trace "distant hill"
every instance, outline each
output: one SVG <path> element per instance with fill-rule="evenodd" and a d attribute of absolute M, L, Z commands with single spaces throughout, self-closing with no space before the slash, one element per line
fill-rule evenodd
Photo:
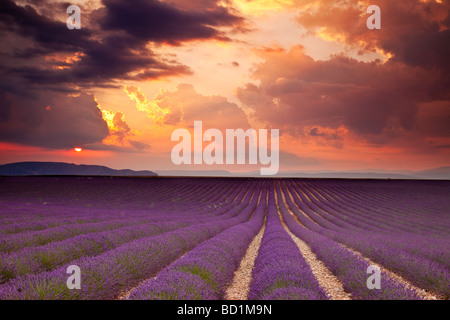
<path fill-rule="evenodd" d="M 352 179 L 417 179 L 446 180 L 450 180 L 450 167 L 442 167 L 439 168 L 421 171 L 399 170 L 384 170 L 378 169 L 347 171 L 306 171 L 302 172 L 296 171 L 281 171 L 272 177 L 309 178 L 329 178 Z M 260 172 L 258 171 L 243 172 L 237 173 L 224 170 L 166 170 L 164 171 L 158 171 L 159 176 L 201 176 L 232 177 L 261 177 Z"/>
<path fill-rule="evenodd" d="M 416 179 L 439 180 L 450 180 L 450 167 L 441 167 L 441 168 L 419 171 L 410 171 L 406 170 L 402 171 L 377 170 L 377 169 L 343 172 L 326 171 L 320 172 L 279 172 L 276 176 L 283 177 L 294 177 L 317 178 L 333 178 L 356 179 Z"/>
<path fill-rule="evenodd" d="M 18 162 L 15 163 L 0 165 L 0 176 L 52 175 L 74 175 L 97 176 L 182 176 L 191 177 L 189 176 L 209 177 L 261 177 L 259 171 L 235 173 L 224 170 L 163 170 L 156 173 L 148 170 L 136 171 L 128 169 L 120 170 L 112 169 L 106 166 L 92 165 L 80 165 L 58 162 Z M 280 171 L 273 177 L 333 178 L 356 179 L 421 179 L 444 180 L 450 180 L 450 166 L 420 171 L 408 171 L 410 170 L 399 171 L 379 170 L 375 169 L 345 172 L 331 171 L 308 171 L 304 172 L 288 171 Z"/>
<path fill-rule="evenodd" d="M 328 172 L 281 172 L 277 175 L 280 177 L 293 177 L 316 178 L 327 178 L 350 179 L 422 179 L 422 178 L 410 175 L 391 173 L 365 172 L 333 172 Z"/>
<path fill-rule="evenodd" d="M 430 179 L 443 179 L 450 180 L 450 166 L 445 166 L 447 167 L 444 167 L 416 172 L 414 174 L 416 177 Z"/>
<path fill-rule="evenodd" d="M 157 176 L 157 174 L 151 171 L 146 170 L 140 171 L 136 171 L 127 169 L 121 170 L 116 170 L 105 166 L 93 165 L 81 165 L 59 162 L 18 162 L 15 163 L 0 165 L 0 175 L 5 176 L 18 176 L 41 175 L 74 175 L 97 176 Z"/>

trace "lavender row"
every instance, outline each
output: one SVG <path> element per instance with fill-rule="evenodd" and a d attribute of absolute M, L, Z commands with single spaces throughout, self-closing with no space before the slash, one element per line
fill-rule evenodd
<path fill-rule="evenodd" d="M 342 283 L 345 291 L 351 293 L 353 299 L 358 299 L 371 300 L 404 299 L 408 300 L 415 299 L 420 299 L 416 292 L 407 288 L 403 285 L 392 280 L 387 274 L 383 273 L 381 275 L 382 282 L 380 290 L 372 290 L 368 289 L 366 283 L 368 277 L 367 270 L 370 264 L 354 254 L 334 241 L 325 236 L 307 229 L 298 224 L 290 214 L 285 205 L 280 191 L 277 187 L 278 205 L 284 221 L 292 233 L 307 243 L 315 254 L 325 265 Z"/>
<path fill-rule="evenodd" d="M 386 231 L 379 234 L 373 232 L 365 233 L 364 238 L 370 238 L 372 243 L 378 243 L 387 246 L 400 248 L 416 255 L 420 255 L 440 263 L 449 268 L 449 264 L 450 248 L 448 240 L 449 238 L 435 235 L 428 235 L 413 234 L 410 232 L 399 233 L 397 228 L 391 227 L 391 232 L 387 233 Z M 373 218 L 373 215 L 368 216 Z M 389 219 L 390 222 L 393 219 Z"/>
<path fill-rule="evenodd" d="M 123 217 L 118 219 L 95 223 L 89 223 L 83 224 L 62 226 L 38 231 L 33 231 L 21 234 L 5 235 L 0 238 L 0 252 L 12 252 L 27 247 L 43 245 L 56 241 L 60 241 L 77 235 L 92 233 L 115 229 L 121 227 L 129 226 L 154 221 L 156 217 L 152 216 L 148 218 L 148 212 L 142 212 L 142 216 L 146 218 L 124 219 Z M 198 214 L 198 208 L 196 211 L 195 206 L 193 208 L 185 207 L 184 210 L 185 215 L 189 209 Z M 237 196 L 237 190 L 235 190 L 232 195 Z M 161 216 L 159 219 L 168 219 Z"/>
<path fill-rule="evenodd" d="M 265 211 L 265 201 L 260 201 L 258 206 L 256 197 L 246 210 L 256 209 L 251 220 L 233 227 L 222 232 L 213 238 L 204 242 L 158 274 L 156 278 L 145 283 L 132 292 L 129 298 L 131 300 L 211 300 L 223 299 L 227 286 L 232 280 L 235 271 L 238 267 L 250 243 L 262 226 L 264 221 Z M 265 199 L 266 189 L 262 191 L 262 199 Z"/>
<path fill-rule="evenodd" d="M 176 210 L 177 203 L 171 201 L 181 197 L 184 205 L 197 199 L 197 204 L 205 199 L 205 195 L 209 196 L 215 194 L 204 192 L 209 190 L 233 189 L 234 182 L 222 181 L 218 184 L 213 181 L 207 181 L 183 180 L 181 184 L 179 179 L 121 179 L 95 178 L 91 180 L 74 178 L 66 178 L 55 181 L 50 178 L 18 178 L 12 179 L 14 183 L 7 183 L 0 185 L 2 192 L 0 192 L 0 202 L 14 202 L 17 207 L 22 203 L 27 203 L 28 198 L 38 197 L 40 207 L 47 207 L 60 204 L 75 209 L 88 206 L 97 207 L 129 210 L 150 209 L 155 206 L 159 207 L 168 205 Z M 15 213 L 9 214 L 5 213 L 0 217 L 8 220 L 17 216 Z M 67 210 L 62 210 L 60 215 L 56 212 L 52 215 L 64 217 Z M 32 219 L 36 218 L 35 212 L 26 215 Z M 36 201 L 31 199 L 30 205 L 34 207 Z M 0 219 L 2 225 L 4 219 Z"/>
<path fill-rule="evenodd" d="M 251 300 L 271 300 L 275 299 L 286 300 L 321 300 L 328 299 L 325 291 L 321 288 L 295 243 L 281 225 L 278 215 L 273 192 L 273 185 L 271 182 L 268 205 L 267 214 L 266 226 L 259 251 L 254 265 L 248 298 Z"/>
<path fill-rule="evenodd" d="M 325 204 L 321 204 L 322 207 L 326 207 L 330 209 L 338 218 L 345 219 L 350 219 L 356 222 L 361 225 L 362 229 L 367 230 L 371 230 L 383 232 L 396 230 L 393 226 L 384 223 L 383 219 L 366 208 L 365 206 L 358 203 L 353 204 L 351 201 L 345 201 L 340 198 L 337 202 L 335 199 L 336 195 L 334 194 L 331 195 L 323 190 L 322 192 L 319 192 L 329 201 Z M 314 188 L 311 188 L 310 192 L 314 192 Z"/>
<path fill-rule="evenodd" d="M 78 235 L 83 234 L 94 233 L 103 231 L 116 229 L 122 227 L 137 225 L 150 221 L 153 222 L 153 218 L 146 220 L 146 218 L 138 218 L 134 219 L 118 219 L 107 221 L 77 225 L 62 226 L 43 230 L 5 236 L 0 237 L 0 252 L 5 252 L 7 253 L 19 250 L 23 248 L 44 245 L 55 241 L 59 241 Z"/>
<path fill-rule="evenodd" d="M 368 233 L 363 236 L 365 243 L 375 244 L 377 248 L 379 247 L 388 248 L 394 250 L 398 253 L 424 258 L 439 264 L 446 269 L 450 271 L 450 242 L 448 237 L 440 236 L 432 236 L 432 237 L 419 234 L 410 233 L 390 234 L 378 234 Z M 348 233 L 349 236 L 358 237 L 362 238 L 362 234 L 358 233 Z M 333 237 L 337 237 L 333 233 Z"/>
<path fill-rule="evenodd" d="M 369 217 L 373 220 L 376 220 L 375 224 L 385 229 L 396 230 L 401 230 L 409 232 L 418 232 L 429 233 L 436 226 L 430 226 L 425 222 L 428 222 L 430 217 L 425 218 L 417 217 L 417 213 L 414 213 L 412 209 L 398 208 L 396 207 L 402 203 L 402 198 L 398 197 L 396 203 L 392 202 L 386 202 L 376 198 L 377 194 L 373 192 L 362 197 L 361 196 L 363 193 L 353 195 L 351 191 L 345 194 L 347 200 L 346 203 L 348 207 L 352 206 L 357 210 L 365 212 L 364 217 Z M 420 211 L 428 211 L 427 207 L 423 207 Z M 414 208 L 416 212 L 418 208 Z"/>
<path fill-rule="evenodd" d="M 175 222 L 157 223 L 159 224 L 149 223 L 145 225 L 120 228 L 119 229 L 86 235 L 81 235 L 62 241 L 51 243 L 47 245 L 36 248 L 26 248 L 18 252 L 0 255 L 0 283 L 5 282 L 20 275 L 52 270 L 59 265 L 66 263 L 83 256 L 93 256 L 114 248 L 124 243 L 137 239 L 181 228 L 189 225 L 198 224 L 211 221 L 218 221 L 232 217 L 233 211 L 226 214 L 218 215 L 214 213 L 190 218 L 186 217 Z M 250 188 L 250 196 L 254 188 Z"/>
<path fill-rule="evenodd" d="M 14 181 L 14 183 L 5 183 L 0 186 L 0 190 L 4 198 L 21 196 L 26 195 L 26 199 L 32 199 L 61 200 L 90 199 L 96 199 L 101 201 L 112 199 L 126 199 L 130 196 L 136 198 L 137 194 L 147 198 L 160 197 L 164 196 L 166 198 L 173 194 L 184 190 L 188 192 L 194 188 L 202 188 L 206 185 L 198 181 L 162 179 L 113 178 L 99 177 L 92 178 L 78 177 L 67 177 L 60 179 L 54 179 L 50 177 L 18 177 L 6 179 Z M 189 185 L 190 189 L 184 189 L 183 181 Z"/>
<path fill-rule="evenodd" d="M 140 238 L 152 236 L 157 234 L 174 230 L 187 226 L 190 223 L 184 222 L 168 222 L 156 224 L 126 227 L 94 234 L 82 235 L 36 248 L 26 248 L 18 252 L 0 255 L 0 283 L 4 283 L 18 276 L 52 270 L 61 265 L 69 262 L 81 257 L 95 256 L 120 245 Z"/>
<path fill-rule="evenodd" d="M 284 199 L 287 203 L 290 209 L 295 215 L 302 225 L 303 225 L 309 229 L 318 232 L 324 229 L 323 228 L 323 227 L 308 217 L 304 212 L 300 210 L 296 202 L 293 201 L 290 196 L 290 192 L 288 188 L 282 184 L 281 186 L 282 194 L 284 195 Z"/>
<path fill-rule="evenodd" d="M 433 259 L 429 259 L 433 252 L 432 250 L 427 252 L 427 246 L 410 248 L 410 251 L 405 250 L 402 245 L 393 246 L 393 243 L 401 243 L 398 239 L 398 235 L 394 234 L 373 235 L 375 234 L 332 230 L 313 224 L 293 207 L 289 204 L 290 207 L 302 224 L 310 229 L 337 241 L 365 255 L 375 261 L 406 278 L 421 288 L 427 289 L 445 296 L 449 296 L 449 286 L 450 276 L 447 268 L 435 260 L 448 260 L 448 250 L 440 251 L 433 251 L 438 255 Z M 411 243 L 416 242 L 416 235 L 406 232 L 403 236 L 403 241 Z M 378 241 L 382 237 L 385 241 Z"/>
<path fill-rule="evenodd" d="M 326 231 L 322 234 L 324 234 L 355 250 L 392 271 L 402 276 L 416 285 L 420 287 L 442 295 L 448 300 L 450 297 L 450 273 L 448 267 L 448 254 L 444 252 L 445 256 L 439 258 L 447 261 L 444 265 L 429 258 L 418 252 L 420 247 L 413 252 L 405 250 L 400 246 L 395 246 L 385 242 L 384 243 L 365 235 L 349 233 L 342 234 Z M 410 239 L 404 239 L 408 242 L 415 242 L 415 234 L 410 234 Z M 385 239 L 393 238 L 395 242 L 395 236 L 386 235 Z M 427 250 L 425 246 L 422 250 Z"/>
<path fill-rule="evenodd" d="M 361 230 L 362 226 L 355 221 L 349 221 L 349 219 L 338 219 L 328 212 L 322 208 L 323 204 L 316 200 L 314 196 L 309 193 L 302 184 L 292 183 L 291 182 L 290 187 L 291 192 L 294 196 L 294 201 L 297 195 L 300 199 L 304 206 L 307 206 L 310 210 L 306 211 L 310 217 L 314 217 L 314 220 L 321 224 L 325 225 L 330 228 L 338 230 L 346 229 L 351 230 Z"/>
<path fill-rule="evenodd" d="M 349 185 L 342 185 L 337 190 L 343 190 L 345 194 L 348 194 L 356 198 L 361 198 L 360 195 L 369 196 L 383 203 L 387 203 L 392 204 L 399 209 L 414 210 L 417 215 L 427 218 L 431 213 L 436 217 L 445 216 L 448 209 L 450 209 L 446 195 L 448 191 L 448 183 L 443 181 L 423 181 L 419 182 L 403 181 L 392 181 L 388 184 L 381 182 L 375 182 L 359 181 L 351 184 L 351 189 Z M 428 208 L 427 214 L 422 214 L 415 206 L 416 202 L 425 203 Z M 398 199 L 403 199 L 407 200 L 402 203 L 398 204 Z"/>
<path fill-rule="evenodd" d="M 67 225 L 90 223 L 103 221 L 106 217 L 102 219 L 102 218 L 90 214 L 85 216 L 74 216 L 76 217 L 66 216 L 63 218 L 56 219 L 52 217 L 36 220 L 13 223 L 0 227 L 0 235 L 12 234 L 19 233 L 27 231 L 36 231 Z M 110 218 L 114 216 L 112 213 L 108 217 Z"/>
<path fill-rule="evenodd" d="M 352 243 L 356 243 L 359 249 L 364 248 L 366 252 L 370 252 L 372 257 L 376 257 L 378 261 L 392 261 L 395 255 L 401 256 L 396 263 L 388 263 L 394 270 L 409 269 L 412 264 L 417 264 L 421 265 L 412 268 L 423 273 L 421 269 L 427 268 L 429 276 L 424 277 L 428 281 L 419 280 L 420 285 L 426 288 L 443 293 L 443 288 L 447 286 L 448 282 L 439 280 L 448 276 L 449 265 L 450 249 L 448 237 L 441 237 L 435 236 L 431 237 L 410 233 L 394 234 L 392 233 L 388 234 L 384 233 L 379 235 L 372 233 L 366 233 L 363 235 L 359 233 L 349 232 L 333 234 L 334 239 L 338 239 L 342 242 L 348 242 L 348 236 L 352 235 L 353 239 Z M 418 277 L 409 276 L 410 280 Z M 432 274 L 437 274 L 434 280 Z M 331 234 L 329 230 L 325 232 Z M 389 256 L 388 252 L 393 252 Z M 414 262 L 410 261 L 417 260 Z"/>
<path fill-rule="evenodd" d="M 293 198 L 293 201 L 297 207 L 301 210 L 300 214 L 304 214 L 309 218 L 315 223 L 320 226 L 325 227 L 329 229 L 339 231 L 343 230 L 343 227 L 335 224 L 328 220 L 324 218 L 320 215 L 315 212 L 307 205 L 308 201 L 302 193 L 301 191 L 296 188 L 296 186 L 291 184 L 288 189 L 289 191 L 287 195 L 291 194 Z"/>
<path fill-rule="evenodd" d="M 149 214 L 148 210 L 109 210 L 89 208 L 75 214 L 73 211 L 65 207 L 61 207 L 45 208 L 47 213 L 52 213 L 53 215 L 48 217 L 38 218 L 32 220 L 16 221 L 10 224 L 4 225 L 0 228 L 0 238 L 4 236 L 20 233 L 28 233 L 34 231 L 41 231 L 47 229 L 63 226 L 76 225 L 80 225 L 88 223 L 96 223 L 113 220 L 136 218 L 142 217 L 149 218 Z M 152 210 L 152 214 L 151 217 L 156 221 L 167 218 L 167 213 Z M 53 213 L 56 212 L 65 212 L 65 214 Z M 32 210 L 37 210 L 33 206 Z"/>
<path fill-rule="evenodd" d="M 241 211 L 239 215 L 232 219 L 210 222 L 181 229 L 157 236 L 141 239 L 131 242 L 92 258 L 82 258 L 71 263 L 80 266 L 82 274 L 82 285 L 80 290 L 68 290 L 66 285 L 67 277 L 66 273 L 67 265 L 50 272 L 28 275 L 14 279 L 6 284 L 0 286 L 0 299 L 113 299 L 123 290 L 131 287 L 140 281 L 155 275 L 160 270 L 200 243 L 233 226 L 248 220 L 252 213 L 249 206 L 245 208 L 241 205 L 232 210 Z"/>
<path fill-rule="evenodd" d="M 435 223 L 429 224 L 430 218 L 439 219 L 438 216 L 434 215 L 431 209 L 425 205 L 423 206 L 418 205 L 414 198 L 407 198 L 407 201 L 402 201 L 403 198 L 397 195 L 401 190 L 395 189 L 396 198 L 395 201 L 384 201 L 378 198 L 380 194 L 376 189 L 370 190 L 370 193 L 366 192 L 359 187 L 357 191 L 346 188 L 344 193 L 339 191 L 340 187 L 333 191 L 345 200 L 345 208 L 353 207 L 358 211 L 367 211 L 372 219 L 376 218 L 383 225 L 390 228 L 394 227 L 398 229 L 402 229 L 415 232 L 419 230 L 426 232 L 435 230 L 437 226 Z M 413 208 L 406 208 L 412 204 L 416 205 Z M 449 221 L 447 215 L 447 226 Z M 443 223 L 446 220 L 440 219 Z"/>
<path fill-rule="evenodd" d="M 353 211 L 349 205 L 349 203 L 344 203 L 344 208 L 340 208 L 336 205 L 330 203 L 326 206 L 325 202 L 321 203 L 315 199 L 313 205 L 308 199 L 303 198 L 301 199 L 309 206 L 314 208 L 313 213 L 307 212 L 308 216 L 313 218 L 318 224 L 328 229 L 339 231 L 343 231 L 342 228 L 354 231 L 364 231 L 362 232 L 370 231 L 383 232 L 397 230 L 393 226 L 382 223 L 376 220 L 376 214 L 371 214 L 363 215 L 366 207 L 364 204 L 358 204 L 358 210 Z M 293 185 L 294 190 L 301 190 L 313 200 L 312 191 L 305 188 L 304 183 L 293 182 L 292 187 Z M 354 225 L 358 226 L 359 230 L 353 227 L 347 227 L 342 224 L 342 220 L 349 221 Z M 338 226 L 340 227 L 334 227 L 333 225 Z"/>
<path fill-rule="evenodd" d="M 409 234 L 391 235 L 387 237 L 384 235 L 370 235 L 369 237 L 371 241 L 381 244 L 386 247 L 395 247 L 400 250 L 432 260 L 444 266 L 446 269 L 450 270 L 450 239 L 447 237 L 437 237 L 439 236 L 429 237 L 407 233 Z"/>
<path fill-rule="evenodd" d="M 415 225 L 412 229 L 410 221 L 401 220 L 398 222 L 392 220 L 394 219 L 388 219 L 389 223 L 386 223 L 386 216 L 383 212 L 374 210 L 374 206 L 383 206 L 383 202 L 380 201 L 373 203 L 371 197 L 366 197 L 360 200 L 354 200 L 356 199 L 350 192 L 340 195 L 346 199 L 348 199 L 345 202 L 341 201 L 335 202 L 342 205 L 336 205 L 338 204 L 330 205 L 340 218 L 348 217 L 355 221 L 356 220 L 361 220 L 367 223 L 370 229 L 381 231 L 386 231 L 400 230 L 409 231 L 417 229 Z M 308 193 L 317 194 L 313 187 L 303 189 Z M 303 185 L 303 187 L 307 186 L 309 182 L 302 182 L 301 184 L 297 182 L 296 185 Z M 397 213 L 394 217 L 399 218 L 400 214 Z M 324 202 L 318 206 L 326 206 Z M 392 210 L 391 206 L 388 210 Z"/>
<path fill-rule="evenodd" d="M 361 210 L 355 212 L 350 208 L 346 206 L 343 210 L 337 205 L 330 202 L 323 201 L 319 201 L 314 198 L 318 196 L 318 194 L 313 192 L 315 190 L 310 190 L 304 187 L 304 182 L 303 187 L 298 183 L 293 183 L 297 188 L 301 188 L 312 200 L 312 205 L 310 202 L 306 202 L 310 205 L 314 206 L 314 211 L 321 216 L 326 216 L 328 220 L 338 226 L 340 221 L 345 221 L 347 225 L 340 225 L 343 227 L 350 230 L 357 230 L 364 231 L 372 229 L 379 231 L 384 231 L 384 229 L 380 227 L 372 221 L 368 219 L 363 215 L 361 214 Z M 391 231 L 394 228 L 390 227 Z M 348 225 L 352 225 L 349 228 Z"/>
<path fill-rule="evenodd" d="M 232 191 L 232 196 L 236 196 L 235 191 L 246 184 L 237 184 L 234 182 L 223 182 L 211 185 L 198 181 L 190 182 L 186 185 L 171 182 L 176 180 L 161 181 L 157 180 L 150 184 L 145 180 L 128 180 L 125 182 L 134 182 L 129 193 L 134 196 L 127 204 L 127 208 L 122 210 L 128 212 L 132 212 L 136 210 L 135 206 L 139 201 L 143 194 L 152 196 L 144 202 L 151 203 L 150 208 L 155 208 L 154 201 L 158 210 L 168 213 L 179 211 L 177 203 L 170 200 L 182 199 L 182 208 L 184 213 L 186 208 L 192 208 L 199 209 L 199 204 L 202 209 L 212 209 L 202 205 L 206 201 L 225 201 Z M 90 211 L 96 208 L 82 208 L 70 205 L 70 211 L 64 206 L 57 206 L 56 208 L 48 203 L 42 201 L 38 206 L 30 204 L 24 207 L 25 213 L 14 212 L 11 216 L 19 223 L 25 221 L 24 217 L 31 208 L 32 214 L 28 217 L 34 220 L 50 216 L 54 219 L 63 218 L 69 214 L 72 218 L 76 217 L 71 213 L 77 210 L 79 215 L 84 216 L 94 214 Z M 123 200 L 119 197 L 114 197 L 114 191 L 106 202 L 99 199 L 94 202 L 101 206 L 109 206 Z M 107 185 L 103 185 L 102 188 L 95 191 L 95 195 L 99 198 L 99 194 L 107 193 L 113 190 Z M 48 193 L 48 196 L 53 198 L 62 196 L 59 189 Z M 19 199 L 18 203 L 14 203 L 12 207 L 16 212 L 25 199 Z M 7 223 L 9 224 L 15 220 L 7 218 L 0 220 L 0 225 Z M 156 193 L 149 193 L 145 187 L 151 187 Z M 2 217 L 9 216 L 2 210 Z M 122 192 L 124 187 L 119 185 Z M 153 185 L 161 186 L 163 188 L 158 188 Z M 73 189 L 77 192 L 77 188 L 71 187 Z M 106 180 L 101 178 L 100 182 Z M 45 188 L 46 184 L 41 187 Z M 4 197 L 3 193 L 0 197 Z M 136 186 L 136 181 L 139 182 Z"/>

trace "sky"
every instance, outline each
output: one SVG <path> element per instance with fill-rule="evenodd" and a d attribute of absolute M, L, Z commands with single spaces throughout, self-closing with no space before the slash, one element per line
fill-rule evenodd
<path fill-rule="evenodd" d="M 172 132 L 180 127 L 193 131 L 194 121 L 202 121 L 204 129 L 215 128 L 225 133 L 225 129 L 279 129 L 280 171 L 359 170 L 422 170 L 450 165 L 450 1 L 446 0 L 336 0 L 88 0 L 84 1 L 28 0 L 1 0 L 0 8 L 0 164 L 22 161 L 59 161 L 81 164 L 97 164 L 119 169 L 171 170 L 175 169 L 247 171 L 255 168 L 248 165 L 173 165 L 170 152 L 177 142 L 170 141 Z M 81 8 L 81 29 L 67 29 L 67 7 L 73 3 Z M 381 29 L 369 29 L 365 23 L 371 15 L 366 9 L 371 5 L 378 5 L 381 11 Z"/>

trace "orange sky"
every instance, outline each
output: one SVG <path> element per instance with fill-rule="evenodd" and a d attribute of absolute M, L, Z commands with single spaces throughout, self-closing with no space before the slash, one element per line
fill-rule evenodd
<path fill-rule="evenodd" d="M 7 57 L 1 64 L 2 80 L 0 88 L 0 163 L 37 160 L 106 165 L 115 168 L 147 169 L 156 171 L 170 169 L 219 169 L 243 171 L 255 169 L 248 166 L 175 166 L 171 164 L 170 151 L 175 144 L 169 138 L 176 128 L 191 128 L 195 120 L 202 120 L 205 128 L 231 129 L 266 128 L 280 129 L 281 171 L 386 169 L 391 170 L 420 170 L 450 165 L 450 98 L 448 72 L 450 1 L 399 0 L 359 1 L 351 0 L 344 6 L 325 0 L 264 0 L 140 1 L 71 1 L 82 7 L 82 30 L 64 30 L 66 16 L 63 1 L 46 1 L 38 6 L 31 1 L 8 1 L 4 14 L 13 28 L 0 23 L 1 51 Z M 381 7 L 382 30 L 368 30 L 366 8 L 372 3 Z M 74 147 L 82 147 L 82 152 L 75 152 Z"/>

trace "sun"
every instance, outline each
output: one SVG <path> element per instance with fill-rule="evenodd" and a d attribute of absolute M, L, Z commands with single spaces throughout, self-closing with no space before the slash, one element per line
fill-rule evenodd
<path fill-rule="evenodd" d="M 77 152 L 81 152 L 83 149 L 79 147 L 75 147 L 74 150 Z"/>

